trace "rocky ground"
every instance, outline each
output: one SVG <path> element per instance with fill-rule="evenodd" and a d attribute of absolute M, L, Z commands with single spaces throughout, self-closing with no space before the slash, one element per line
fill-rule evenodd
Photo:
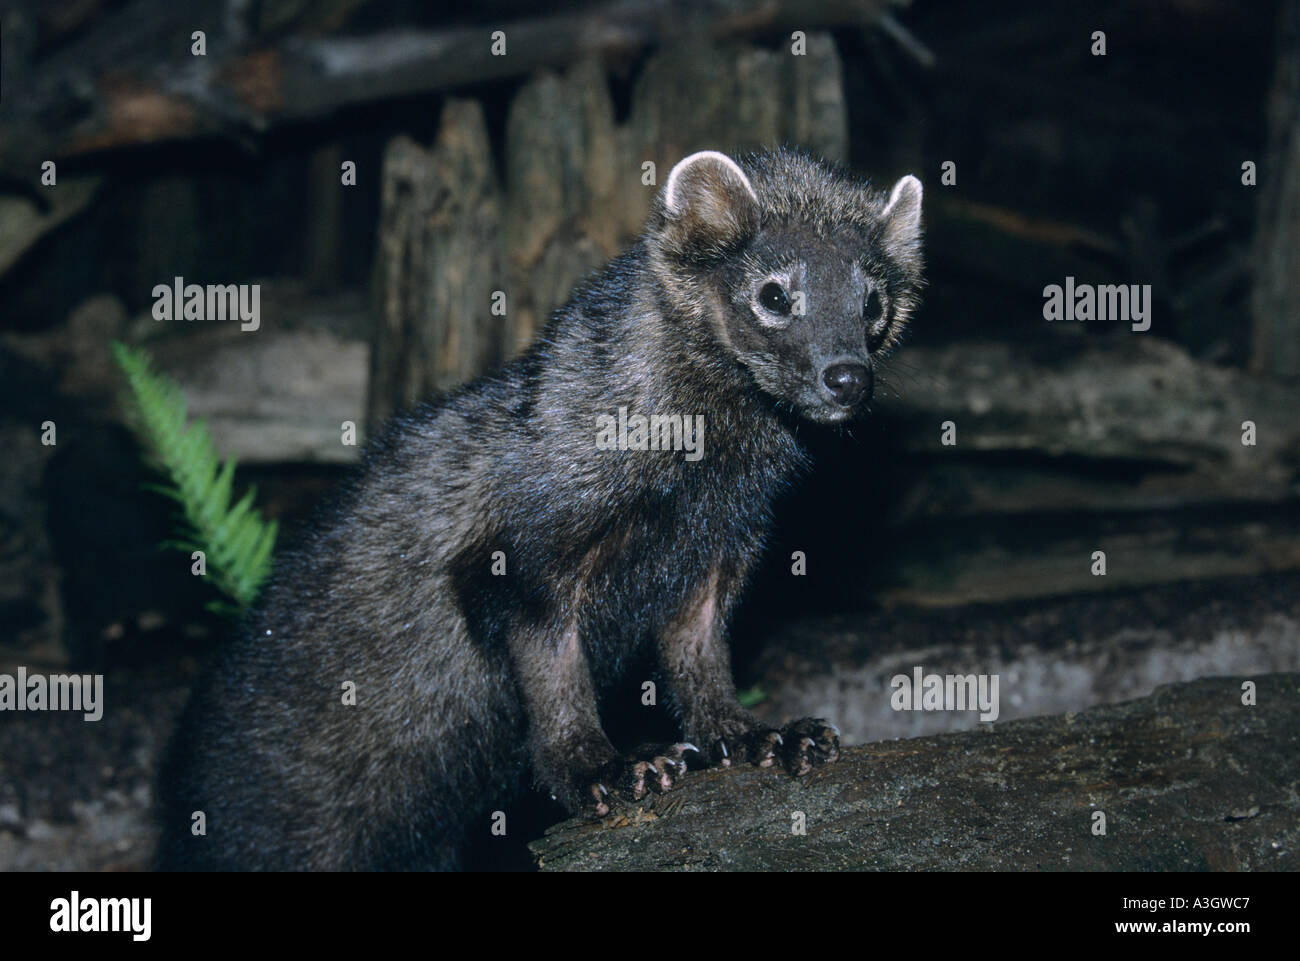
<path fill-rule="evenodd" d="M 87 723 L 80 714 L 56 712 L 6 714 L 0 722 L 0 870 L 142 870 L 148 865 L 153 845 L 150 817 L 158 761 L 189 690 L 186 685 L 152 683 L 139 672 L 114 672 L 105 678 L 106 706 L 102 720 Z"/>

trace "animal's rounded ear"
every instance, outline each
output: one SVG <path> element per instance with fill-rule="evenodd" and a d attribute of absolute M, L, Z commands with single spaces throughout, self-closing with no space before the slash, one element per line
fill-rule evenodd
<path fill-rule="evenodd" d="M 920 238 L 922 195 L 923 191 L 921 183 L 914 175 L 905 175 L 894 185 L 882 217 L 887 245 L 893 247 L 914 248 L 919 244 Z"/>
<path fill-rule="evenodd" d="M 705 261 L 733 250 L 757 231 L 760 218 L 759 199 L 748 178 L 737 163 L 729 157 L 716 151 L 701 151 L 686 157 L 672 168 L 660 196 L 660 210 L 663 221 L 663 238 L 666 248 L 682 260 Z"/>

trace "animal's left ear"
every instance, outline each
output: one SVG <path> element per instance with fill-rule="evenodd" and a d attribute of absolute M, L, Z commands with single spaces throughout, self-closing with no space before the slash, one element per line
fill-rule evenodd
<path fill-rule="evenodd" d="M 890 247 L 914 248 L 919 244 L 920 238 L 922 195 L 922 183 L 913 175 L 906 175 L 894 185 L 883 215 L 886 245 Z"/>
<path fill-rule="evenodd" d="M 748 178 L 737 163 L 729 157 L 716 151 L 702 151 L 686 157 L 672 168 L 660 197 L 660 210 L 663 221 L 663 237 L 666 247 L 683 260 L 706 261 L 735 249 L 758 229 L 760 214 L 758 198 Z"/>

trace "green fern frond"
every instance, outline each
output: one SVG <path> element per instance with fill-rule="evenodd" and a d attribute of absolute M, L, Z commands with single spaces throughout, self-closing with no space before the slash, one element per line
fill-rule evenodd
<path fill-rule="evenodd" d="M 737 698 L 740 704 L 745 707 L 754 707 L 766 700 L 768 696 L 761 686 L 756 685 L 746 690 L 738 692 Z"/>
<path fill-rule="evenodd" d="M 128 382 L 133 400 L 128 419 L 144 446 L 149 463 L 165 476 L 170 483 L 146 486 L 178 502 L 184 521 L 178 525 L 175 538 L 160 545 L 186 551 L 203 550 L 206 555 L 206 569 L 215 586 L 234 604 L 223 601 L 209 602 L 208 609 L 234 615 L 254 602 L 270 571 L 278 526 L 276 521 L 265 521 L 254 506 L 256 491 L 253 486 L 231 507 L 235 458 L 220 462 L 205 424 L 201 419 L 187 426 L 187 404 L 178 384 L 153 370 L 145 353 L 115 342 L 112 351 Z"/>

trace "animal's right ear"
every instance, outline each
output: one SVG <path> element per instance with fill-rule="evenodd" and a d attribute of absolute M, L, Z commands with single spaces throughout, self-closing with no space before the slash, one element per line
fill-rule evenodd
<path fill-rule="evenodd" d="M 899 250 L 915 250 L 920 243 L 921 224 L 922 184 L 914 175 L 906 175 L 894 185 L 882 216 L 885 226 L 885 237 L 888 245 Z"/>
<path fill-rule="evenodd" d="M 665 249 L 684 261 L 706 262 L 733 250 L 753 235 L 759 225 L 760 211 L 758 198 L 748 178 L 734 160 L 717 151 L 701 151 L 686 157 L 673 167 L 660 195 L 660 211 L 663 222 L 662 237 Z"/>

